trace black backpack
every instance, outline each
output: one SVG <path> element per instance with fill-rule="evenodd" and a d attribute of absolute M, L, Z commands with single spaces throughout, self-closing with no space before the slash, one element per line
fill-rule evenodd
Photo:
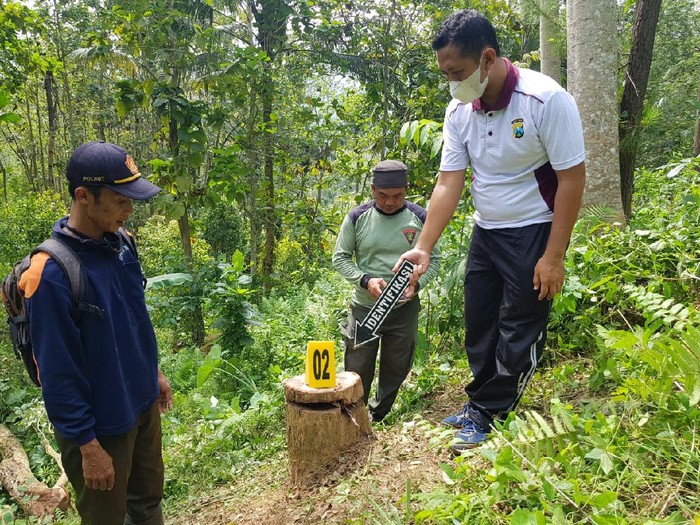
<path fill-rule="evenodd" d="M 87 276 L 80 260 L 72 248 L 58 238 L 53 237 L 44 241 L 22 260 L 14 265 L 11 271 L 2 282 L 1 295 L 2 302 L 7 312 L 7 321 L 14 352 L 18 359 L 22 360 L 30 378 L 35 385 L 40 386 L 37 367 L 34 358 L 30 335 L 29 321 L 26 311 L 26 300 L 22 291 L 19 287 L 20 278 L 30 265 L 31 257 L 40 252 L 45 252 L 60 266 L 69 281 L 72 299 L 72 316 L 76 320 L 85 313 L 93 313 L 102 317 L 104 313 L 102 309 L 84 301 L 87 287 Z M 120 238 L 126 243 L 137 259 L 137 254 L 133 241 L 121 228 L 118 233 Z"/>

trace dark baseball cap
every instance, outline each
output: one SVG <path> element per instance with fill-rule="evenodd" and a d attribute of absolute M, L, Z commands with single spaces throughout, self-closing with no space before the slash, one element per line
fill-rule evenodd
<path fill-rule="evenodd" d="M 68 181 L 78 186 L 99 186 L 108 188 L 131 199 L 140 200 L 147 200 L 162 190 L 142 176 L 132 158 L 123 148 L 107 142 L 93 141 L 80 145 L 73 153 L 67 165 L 66 174 Z"/>
<path fill-rule="evenodd" d="M 376 188 L 399 188 L 407 186 L 407 173 L 408 169 L 406 165 L 402 162 L 394 160 L 385 160 L 378 163 L 372 170 L 373 174 L 372 183 Z"/>

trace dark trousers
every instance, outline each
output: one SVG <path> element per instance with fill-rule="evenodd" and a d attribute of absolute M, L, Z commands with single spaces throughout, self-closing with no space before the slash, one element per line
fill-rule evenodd
<path fill-rule="evenodd" d="M 420 306 L 419 297 L 415 298 L 402 306 L 391 311 L 379 329 L 380 339 L 357 348 L 353 347 L 356 321 L 362 321 L 370 309 L 357 306 L 352 306 L 348 321 L 348 326 L 343 331 L 345 338 L 345 370 L 358 373 L 361 378 L 364 391 L 364 399 L 375 421 L 381 420 L 388 414 L 398 394 L 399 389 L 411 369 L 415 352 L 415 347 Z M 374 397 L 368 404 L 369 395 L 374 376 L 380 341 L 381 347 L 379 362 L 379 375 L 377 387 Z"/>
<path fill-rule="evenodd" d="M 469 404 L 472 409 L 472 417 L 481 426 L 487 429 L 493 420 L 503 418 L 517 406 L 525 388 L 533 376 L 545 344 L 547 323 L 551 304 L 550 300 L 538 300 L 538 291 L 533 289 L 534 267 L 546 248 L 551 224 L 546 223 L 517 228 L 486 230 L 475 225 L 468 256 L 465 279 L 465 302 L 466 350 L 474 379 L 464 388 L 470 399 Z"/>
<path fill-rule="evenodd" d="M 82 456 L 79 447 L 73 442 L 65 439 L 56 432 L 56 437 L 65 471 L 77 495 L 76 505 L 84 525 L 160 525 L 164 523 L 161 507 L 161 502 L 163 495 L 164 471 L 161 444 L 161 421 L 157 403 L 141 414 L 135 426 L 126 434 L 115 436 L 98 436 L 99 443 L 112 458 L 115 475 L 115 482 L 112 490 L 103 491 L 86 488 L 82 468 Z"/>

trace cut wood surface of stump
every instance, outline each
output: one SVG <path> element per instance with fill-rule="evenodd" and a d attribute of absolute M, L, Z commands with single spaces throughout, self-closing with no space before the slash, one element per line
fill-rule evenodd
<path fill-rule="evenodd" d="M 362 400 L 363 392 L 361 381 L 358 375 L 352 372 L 342 372 L 337 375 L 336 387 L 317 389 L 307 386 L 303 375 L 287 379 L 284 383 L 286 406 L 287 434 L 289 465 L 289 477 L 292 484 L 304 482 L 359 441 L 368 438 L 372 433 L 366 408 Z"/>

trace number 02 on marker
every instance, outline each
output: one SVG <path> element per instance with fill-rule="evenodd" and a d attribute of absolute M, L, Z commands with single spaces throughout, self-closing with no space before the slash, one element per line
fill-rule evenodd
<path fill-rule="evenodd" d="M 335 361 L 334 341 L 312 341 L 307 344 L 306 369 L 306 384 L 311 387 L 316 388 L 332 388 L 336 386 Z"/>

